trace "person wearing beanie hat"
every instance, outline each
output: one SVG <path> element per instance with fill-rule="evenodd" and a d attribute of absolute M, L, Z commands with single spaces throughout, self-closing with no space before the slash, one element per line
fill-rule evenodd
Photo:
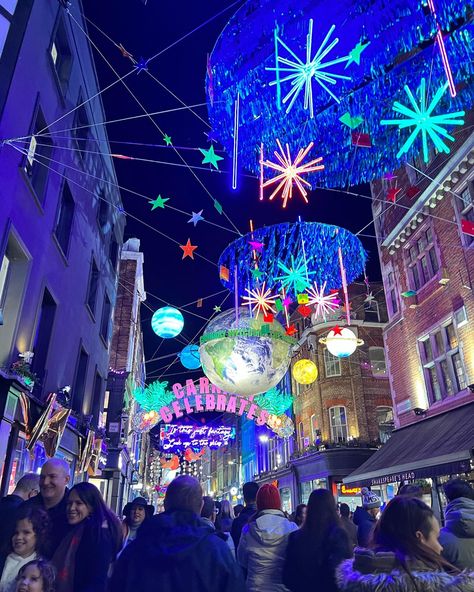
<path fill-rule="evenodd" d="M 361 491 L 362 505 L 362 509 L 358 516 L 358 529 L 357 531 L 358 547 L 368 547 L 370 542 L 373 530 L 377 521 L 377 518 L 380 512 L 380 508 L 382 504 L 381 499 L 373 492 L 366 487 L 362 487 Z"/>
<path fill-rule="evenodd" d="M 146 520 L 152 517 L 154 513 L 154 506 L 148 504 L 146 499 L 142 497 L 137 497 L 131 502 L 127 503 L 123 509 L 124 519 L 122 523 L 123 539 L 124 540 L 123 547 L 136 538 L 138 530 Z"/>
<path fill-rule="evenodd" d="M 246 573 L 246 586 L 248 592 L 288 592 L 282 581 L 282 573 L 289 533 L 299 529 L 297 525 L 289 521 L 281 510 L 281 498 L 278 490 L 274 485 L 264 484 L 258 491 L 256 498 L 257 511 L 248 524 L 243 528 L 237 552 L 238 561 Z"/>

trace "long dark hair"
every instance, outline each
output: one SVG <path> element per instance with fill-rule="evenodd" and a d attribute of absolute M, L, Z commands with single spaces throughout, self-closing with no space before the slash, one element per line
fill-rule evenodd
<path fill-rule="evenodd" d="M 116 554 L 120 550 L 122 542 L 122 531 L 120 522 L 107 506 L 99 490 L 93 484 L 86 482 L 80 482 L 73 487 L 70 492 L 75 491 L 79 497 L 88 507 L 91 511 L 87 525 L 94 529 L 98 537 L 105 525 L 107 526 L 113 542 Z"/>
<path fill-rule="evenodd" d="M 434 514 L 430 507 L 417 498 L 402 495 L 394 498 L 387 505 L 374 529 L 371 546 L 377 551 L 387 551 L 394 552 L 401 565 L 410 573 L 408 565 L 409 561 L 417 560 L 434 570 L 442 570 L 458 574 L 458 570 L 442 557 L 421 542 L 415 534 L 419 531 L 427 539 L 432 531 Z"/>
<path fill-rule="evenodd" d="M 8 542 L 8 552 L 12 552 L 13 548 L 12 540 L 16 530 L 16 526 L 20 520 L 26 520 L 30 521 L 33 530 L 36 536 L 36 544 L 35 551 L 41 556 L 47 556 L 50 549 L 50 543 L 51 523 L 47 512 L 41 508 L 34 507 L 26 505 L 25 507 L 20 507 L 16 517 L 15 526 L 12 536 Z"/>
<path fill-rule="evenodd" d="M 305 522 L 301 528 L 301 532 L 317 544 L 321 543 L 326 537 L 332 529 L 340 525 L 340 519 L 337 513 L 337 507 L 333 495 L 329 490 L 323 489 L 318 489 L 313 491 L 310 495 L 307 506 L 307 513 Z"/>

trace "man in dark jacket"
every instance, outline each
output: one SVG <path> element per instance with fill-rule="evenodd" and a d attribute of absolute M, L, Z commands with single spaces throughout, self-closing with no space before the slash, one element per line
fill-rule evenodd
<path fill-rule="evenodd" d="M 149 592 L 155 590 L 162 592 L 244 592 L 245 586 L 241 572 L 227 545 L 216 533 L 214 529 L 199 517 L 202 505 L 202 490 L 198 481 L 191 476 L 179 476 L 168 487 L 164 502 L 165 512 L 152 518 L 141 527 L 136 540 L 130 543 L 117 561 L 109 586 L 110 592 Z"/>
<path fill-rule="evenodd" d="M 448 503 L 445 513 L 445 527 L 441 529 L 439 541 L 443 548 L 442 555 L 452 564 L 461 570 L 465 569 L 474 570 L 474 491 L 468 482 L 461 479 L 452 479 L 443 486 Z"/>
<path fill-rule="evenodd" d="M 368 547 L 370 542 L 371 536 L 380 512 L 381 502 L 380 498 L 366 487 L 363 487 L 361 491 L 362 501 L 362 508 L 358 507 L 355 512 L 353 521 L 357 526 L 357 541 L 359 547 Z"/>
<path fill-rule="evenodd" d="M 0 500 L 0 543 L 3 545 L 9 542 L 14 532 L 16 512 L 20 505 L 25 501 L 37 495 L 39 491 L 39 476 L 34 473 L 26 473 L 19 480 L 12 494 L 6 496 Z"/>
<path fill-rule="evenodd" d="M 39 495 L 33 497 L 24 503 L 24 506 L 40 507 L 47 511 L 51 524 L 50 548 L 52 556 L 62 540 L 71 528 L 68 522 L 66 513 L 68 492 L 67 485 L 70 479 L 68 465 L 63 459 L 54 458 L 47 461 L 42 467 L 39 482 Z"/>
<path fill-rule="evenodd" d="M 240 539 L 242 530 L 256 511 L 256 499 L 259 486 L 256 482 L 248 482 L 243 485 L 243 494 L 245 505 L 244 509 L 240 512 L 239 516 L 234 519 L 231 530 L 231 535 L 233 539 L 235 547 L 237 550 Z"/>
<path fill-rule="evenodd" d="M 354 548 L 358 544 L 357 537 L 357 526 L 353 522 L 350 517 L 350 509 L 347 503 L 341 503 L 340 506 L 341 526 L 346 532 L 348 536 L 350 543 Z"/>

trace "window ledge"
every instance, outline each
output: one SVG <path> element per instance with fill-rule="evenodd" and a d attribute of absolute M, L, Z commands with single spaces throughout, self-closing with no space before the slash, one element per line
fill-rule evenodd
<path fill-rule="evenodd" d="M 433 277 L 424 284 L 420 289 L 416 291 L 416 297 L 418 305 L 422 304 L 425 300 L 429 299 L 438 289 L 444 288 L 444 286 L 439 283 L 442 273 L 442 268 L 440 268 Z"/>
<path fill-rule="evenodd" d="M 108 351 L 109 347 L 109 343 L 108 342 L 101 333 L 100 335 L 100 338 L 103 344 L 107 351 Z"/>
<path fill-rule="evenodd" d="M 69 266 L 69 262 L 68 259 L 67 254 L 65 254 L 54 232 L 52 234 L 52 239 L 56 246 L 62 259 L 65 266 Z"/>
<path fill-rule="evenodd" d="M 20 173 L 24 180 L 24 181 L 32 195 L 34 199 L 36 205 L 40 213 L 44 216 L 44 208 L 42 203 L 32 184 L 29 176 L 25 170 L 25 168 L 22 163 L 19 167 Z"/>

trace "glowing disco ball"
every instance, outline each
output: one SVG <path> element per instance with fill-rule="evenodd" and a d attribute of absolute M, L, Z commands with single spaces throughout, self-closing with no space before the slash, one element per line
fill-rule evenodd
<path fill-rule="evenodd" d="M 349 357 L 355 351 L 358 346 L 363 345 L 364 341 L 357 338 L 355 334 L 349 329 L 336 327 L 330 331 L 326 338 L 322 338 L 318 341 L 326 346 L 329 352 L 333 355 L 340 358 Z"/>
<path fill-rule="evenodd" d="M 317 379 L 318 375 L 318 370 L 315 363 L 308 359 L 302 359 L 294 364 L 292 372 L 293 377 L 297 383 L 305 385 L 311 384 Z"/>
<path fill-rule="evenodd" d="M 179 357 L 181 362 L 184 367 L 190 370 L 194 370 L 200 368 L 201 364 L 199 349 L 199 346 L 193 344 L 189 344 L 180 352 Z"/>
<path fill-rule="evenodd" d="M 277 385 L 284 376 L 290 364 L 290 351 L 295 342 L 294 338 L 288 336 L 280 323 L 275 320 L 271 323 L 264 323 L 261 315 L 257 318 L 252 317 L 247 307 L 240 307 L 237 321 L 235 309 L 230 309 L 213 318 L 207 326 L 201 338 L 200 353 L 203 371 L 212 383 L 227 392 L 248 396 L 266 392 Z"/>
<path fill-rule="evenodd" d="M 180 334 L 184 326 L 184 320 L 183 316 L 179 310 L 172 307 L 167 306 L 159 309 L 152 315 L 151 325 L 153 330 L 159 337 L 166 338 L 174 338 Z"/>

